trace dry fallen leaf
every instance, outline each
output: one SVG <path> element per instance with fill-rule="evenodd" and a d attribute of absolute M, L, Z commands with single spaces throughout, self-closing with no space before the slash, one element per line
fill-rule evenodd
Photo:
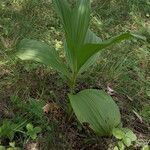
<path fill-rule="evenodd" d="M 50 114 L 49 118 L 50 117 L 56 120 L 60 119 L 62 116 L 62 111 L 60 107 L 55 103 L 48 103 L 43 107 L 43 111 L 47 114 L 49 113 Z"/>
<path fill-rule="evenodd" d="M 38 150 L 38 143 L 27 143 L 26 148 L 24 149 L 29 150 Z"/>
<path fill-rule="evenodd" d="M 44 113 L 49 113 L 50 109 L 50 104 L 48 104 L 50 103 L 46 104 L 43 108 Z"/>
<path fill-rule="evenodd" d="M 108 84 L 107 89 L 107 93 L 110 95 L 114 95 L 115 92 Z"/>
<path fill-rule="evenodd" d="M 43 107 L 43 111 L 46 113 L 53 113 L 54 112 L 59 111 L 60 107 L 55 103 L 48 103 Z"/>

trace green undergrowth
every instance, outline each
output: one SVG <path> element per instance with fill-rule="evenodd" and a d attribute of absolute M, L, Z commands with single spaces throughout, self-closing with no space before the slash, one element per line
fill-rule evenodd
<path fill-rule="evenodd" d="M 66 129 L 61 130 L 63 123 L 53 119 L 49 120 L 43 112 L 43 106 L 48 102 L 57 103 L 59 107 L 64 106 L 66 102 L 65 97 L 61 97 L 67 91 L 67 85 L 61 81 L 60 77 L 54 72 L 51 69 L 36 63 L 19 62 L 17 58 L 14 55 L 16 46 L 19 41 L 24 38 L 39 39 L 48 43 L 51 43 L 58 51 L 61 57 L 65 57 L 62 49 L 63 35 L 62 27 L 58 18 L 54 12 L 52 5 L 51 0 L 1 0 L 0 3 L 0 84 L 0 102 L 1 106 L 6 104 L 6 108 L 12 108 L 7 110 L 10 113 L 0 116 L 0 126 L 6 126 L 7 132 L 0 139 L 0 144 L 9 147 L 9 142 L 15 141 L 17 147 L 23 147 L 30 141 L 37 141 L 32 139 L 27 133 L 26 125 L 29 123 L 34 125 L 32 127 L 39 127 L 43 130 L 38 135 L 37 139 L 41 141 L 43 149 L 46 149 L 46 145 L 58 149 L 74 149 L 74 143 L 79 143 L 82 148 L 87 148 L 89 145 L 94 147 L 97 143 L 97 148 L 106 145 L 109 147 L 110 143 L 114 144 L 112 139 L 100 139 L 94 135 L 90 135 L 84 131 L 82 135 L 82 130 L 78 123 L 74 122 L 75 125 L 69 131 Z M 150 95 L 150 71 L 149 66 L 150 48 L 149 44 L 150 40 L 150 30 L 149 26 L 150 4 L 149 0 L 109 0 L 105 1 L 93 0 L 92 7 L 93 11 L 91 25 L 92 30 L 103 39 L 116 35 L 121 32 L 130 31 L 143 35 L 147 38 L 147 42 L 142 42 L 134 40 L 124 42 L 118 46 L 114 46 L 102 53 L 94 68 L 95 69 L 90 69 L 80 77 L 81 81 L 79 83 L 77 90 L 91 87 L 105 90 L 109 92 L 110 88 L 113 90 L 111 94 L 114 96 L 120 108 L 122 114 L 123 124 L 127 124 L 129 128 L 133 129 L 137 135 L 140 144 L 137 147 L 148 144 L 147 142 L 149 129 L 150 107 L 149 99 Z M 72 137 L 69 133 L 73 134 L 77 137 L 76 129 L 72 131 L 73 128 L 78 128 L 80 139 Z M 141 139 L 140 135 L 140 131 L 143 136 Z M 84 138 L 86 139 L 84 141 L 80 140 Z M 0 114 L 2 110 L 0 106 Z M 60 148 L 58 145 L 60 142 Z M 74 140 L 69 140 L 69 138 Z"/>

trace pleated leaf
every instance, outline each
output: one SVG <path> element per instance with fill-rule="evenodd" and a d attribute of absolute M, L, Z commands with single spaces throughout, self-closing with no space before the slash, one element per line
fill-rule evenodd
<path fill-rule="evenodd" d="M 64 51 L 66 60 L 68 65 L 72 71 L 73 73 L 73 61 L 71 51 L 68 47 L 66 40 L 64 42 Z"/>
<path fill-rule="evenodd" d="M 114 44 L 116 44 L 128 39 L 130 39 L 134 37 L 138 38 L 137 37 L 137 36 L 134 35 L 129 33 L 124 33 L 120 35 L 104 41 L 99 43 L 100 44 L 95 44 L 91 43 L 85 44 L 82 48 L 78 50 L 77 54 L 78 70 L 80 70 L 80 69 L 88 59 L 101 50 L 106 48 Z"/>
<path fill-rule="evenodd" d="M 68 0 L 53 0 L 54 3 L 59 16 L 61 17 L 65 31 L 66 37 L 66 47 L 65 52 L 67 59 L 68 63 L 72 63 L 69 66 L 73 67 L 71 69 L 75 71 L 76 69 L 77 71 L 77 49 L 78 49 L 83 46 L 85 37 L 89 26 L 90 16 L 90 0 L 78 0 L 75 7 L 73 8 L 71 8 L 71 7 L 67 1 Z"/>
<path fill-rule="evenodd" d="M 120 125 L 120 113 L 118 107 L 111 97 L 106 93 L 104 91 L 93 89 L 86 89 L 74 95 L 69 94 L 69 98 L 73 109 L 78 119 L 81 123 L 88 123 L 91 128 L 97 133 L 101 135 L 111 135 L 112 133 L 113 128 L 118 127 L 116 126 Z"/>
<path fill-rule="evenodd" d="M 18 46 L 18 50 L 17 55 L 20 59 L 25 60 L 31 60 L 39 62 L 52 67 L 54 69 L 63 74 L 64 76 L 69 77 L 69 72 L 66 66 L 60 59 L 56 51 L 47 44 L 36 40 L 25 39 L 21 41 Z"/>
<path fill-rule="evenodd" d="M 68 0 L 53 0 L 53 2 L 55 6 L 56 11 L 59 16 L 60 17 L 63 24 L 63 25 L 65 32 L 66 39 L 65 42 L 66 40 L 65 49 L 65 54 L 67 61 L 71 67 L 75 66 L 75 52 L 74 52 L 72 47 L 73 47 L 74 42 L 73 41 L 73 36 L 72 19 L 73 12 L 68 2 L 66 1 Z M 74 69 L 72 68 L 71 68 L 72 70 Z"/>
<path fill-rule="evenodd" d="M 73 11 L 72 22 L 72 27 L 73 31 L 72 36 L 73 34 L 74 47 L 77 49 L 81 47 L 84 43 L 86 35 L 88 30 L 90 18 L 90 0 L 78 0 L 77 3 L 77 7 L 75 7 Z"/>
<path fill-rule="evenodd" d="M 95 34 L 94 32 L 89 29 L 88 30 L 88 31 L 85 38 L 84 43 L 84 44 L 93 43 L 91 44 L 96 44 L 102 42 L 102 39 Z"/>
<path fill-rule="evenodd" d="M 89 29 L 86 35 L 85 42 L 83 43 L 88 44 L 86 43 L 96 44 L 100 43 L 102 41 L 101 38 L 98 37 L 95 33 L 90 30 Z M 99 54 L 96 53 L 96 54 L 89 58 L 82 66 L 79 71 L 79 75 L 80 74 L 85 71 L 96 62 L 96 61 L 99 57 Z"/>
<path fill-rule="evenodd" d="M 72 19 L 72 12 L 70 6 L 67 1 L 68 0 L 53 0 L 54 5 L 57 13 L 61 19 L 61 20 L 63 24 L 63 26 L 67 35 L 70 34 L 71 34 L 72 30 L 71 26 L 72 24 L 71 20 L 72 21 L 71 17 Z"/>

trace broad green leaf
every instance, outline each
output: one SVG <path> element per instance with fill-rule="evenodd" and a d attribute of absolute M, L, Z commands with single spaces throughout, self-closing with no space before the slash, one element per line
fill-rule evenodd
<path fill-rule="evenodd" d="M 77 6 L 73 9 L 72 24 L 72 29 L 73 29 L 72 33 L 73 37 L 74 46 L 76 49 L 76 50 L 81 47 L 84 43 L 86 35 L 88 30 L 90 18 L 90 0 L 78 0 L 77 2 Z"/>
<path fill-rule="evenodd" d="M 73 61 L 74 63 L 73 67 L 76 73 L 77 69 L 77 50 L 81 48 L 79 47 L 82 47 L 84 43 L 85 37 L 88 30 L 90 18 L 90 0 L 78 0 L 77 2 L 77 6 L 73 11 L 72 22 L 72 26 L 73 32 L 72 30 L 72 35 L 71 39 L 73 40 L 72 43 L 73 41 L 73 46 L 69 47 L 69 48 L 73 50 L 73 53 L 74 59 Z"/>
<path fill-rule="evenodd" d="M 70 37 L 70 33 L 72 32 L 71 24 L 72 24 L 71 20 L 72 21 L 71 17 L 72 19 L 72 12 L 70 7 L 67 1 L 68 0 L 53 0 L 53 2 L 55 6 L 56 11 L 59 16 L 60 17 L 63 24 L 64 29 L 67 35 L 69 34 Z"/>
<path fill-rule="evenodd" d="M 18 46 L 18 50 L 17 55 L 20 59 L 25 60 L 33 60 L 44 64 L 50 66 L 54 69 L 61 73 L 65 76 L 69 77 L 69 73 L 67 68 L 63 62 L 59 59 L 59 56 L 58 56 L 56 51 L 47 44 L 39 41 L 27 39 L 25 39 L 21 41 Z"/>
<path fill-rule="evenodd" d="M 71 51 L 68 47 L 66 40 L 64 42 L 64 47 L 65 57 L 68 65 L 72 71 L 73 73 L 73 61 Z"/>
<path fill-rule="evenodd" d="M 87 43 L 96 44 L 100 43 L 102 41 L 100 37 L 99 39 L 98 35 L 97 37 L 95 33 L 90 30 L 89 29 L 86 35 L 86 37 L 84 43 L 87 44 Z M 79 75 L 80 74 L 85 71 L 87 70 L 85 69 L 87 69 L 94 64 L 99 57 L 99 53 L 96 53 L 96 54 L 89 58 L 80 69 L 79 71 Z"/>
<path fill-rule="evenodd" d="M 77 49 L 79 49 L 82 45 L 83 47 L 85 37 L 89 26 L 90 16 L 90 0 L 79 0 L 76 2 L 76 6 L 73 8 L 71 8 L 66 0 L 53 0 L 54 3 L 59 16 L 61 17 L 65 31 L 66 37 L 66 46 L 65 51 L 68 63 L 69 63 L 69 65 L 74 72 L 76 72 L 77 68 Z"/>
<path fill-rule="evenodd" d="M 64 29 L 65 31 L 66 41 L 67 43 L 65 45 L 65 53 L 67 60 L 68 63 L 72 70 L 73 70 L 73 66 L 77 65 L 75 63 L 75 58 L 76 60 L 75 52 L 73 48 L 73 35 L 72 20 L 73 12 L 70 6 L 67 1 L 68 0 L 53 0 L 53 1 L 55 5 L 56 10 L 59 16 L 60 17 L 63 24 Z"/>
<path fill-rule="evenodd" d="M 75 95 L 73 95 L 69 94 L 69 98 L 73 109 L 78 119 L 81 123 L 88 123 L 91 128 L 97 133 L 101 135 L 111 135 L 112 133 L 113 128 L 117 127 L 120 123 L 120 113 L 118 107 L 113 100 L 108 94 L 103 91 L 94 89 L 86 89 L 88 90 L 84 90 Z"/>
<path fill-rule="evenodd" d="M 71 55 L 72 55 L 73 64 L 73 68 L 74 72 L 77 72 L 77 50 L 81 48 L 83 46 L 86 34 L 88 30 L 90 18 L 90 0 L 78 0 L 77 2 L 77 6 L 73 9 L 72 18 L 72 33 L 70 38 L 69 36 L 67 40 L 68 50 L 72 51 Z M 70 41 L 71 39 L 71 43 Z"/>
<path fill-rule="evenodd" d="M 92 44 L 98 44 L 98 43 L 102 42 L 102 39 L 95 34 L 94 32 L 89 29 L 88 30 L 88 31 L 85 38 L 84 43 L 85 44 L 91 43 Z"/>
<path fill-rule="evenodd" d="M 114 128 L 112 134 L 113 132 L 113 136 L 114 136 L 118 139 L 123 139 L 125 135 L 125 133 L 123 132 L 124 131 L 118 128 Z"/>
<path fill-rule="evenodd" d="M 85 44 L 82 48 L 78 50 L 77 54 L 78 70 L 81 68 L 88 59 L 101 50 L 110 46 L 114 44 L 116 44 L 122 42 L 124 40 L 130 39 L 134 37 L 138 37 L 134 35 L 129 33 L 124 33 L 120 35 L 104 41 L 99 43 L 100 44 L 94 44 L 88 43 L 90 44 Z"/>

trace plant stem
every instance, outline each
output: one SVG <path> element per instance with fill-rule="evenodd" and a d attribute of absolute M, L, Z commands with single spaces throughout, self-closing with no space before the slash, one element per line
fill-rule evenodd
<path fill-rule="evenodd" d="M 77 77 L 77 73 L 74 72 L 72 78 L 71 77 L 70 88 L 70 94 L 74 94 L 75 92 L 75 86 Z M 73 110 L 70 103 L 68 101 L 68 107 L 67 105 L 68 109 L 68 113 L 69 117 L 68 120 L 70 120 L 73 114 Z"/>
<path fill-rule="evenodd" d="M 74 73 L 73 74 L 71 81 L 70 89 L 70 93 L 73 94 L 75 93 L 75 87 L 77 75 L 78 74 Z"/>

